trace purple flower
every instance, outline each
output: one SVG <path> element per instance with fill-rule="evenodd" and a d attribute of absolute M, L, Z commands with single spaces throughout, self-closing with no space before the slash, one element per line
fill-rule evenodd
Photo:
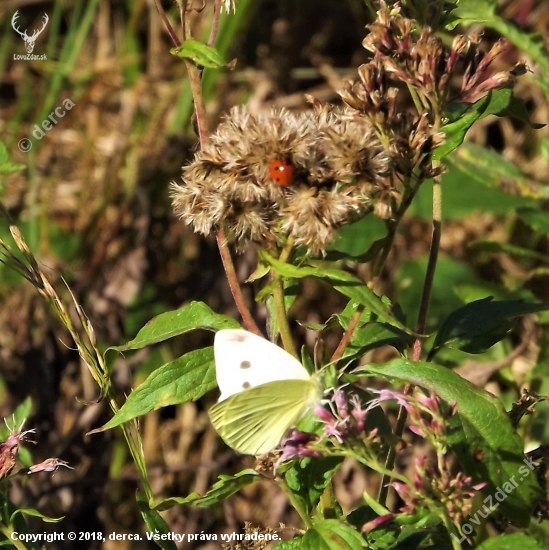
<path fill-rule="evenodd" d="M 294 458 L 317 457 L 321 456 L 321 452 L 308 448 L 309 444 L 318 440 L 318 436 L 315 434 L 303 432 L 292 427 L 287 438 L 283 440 L 281 445 L 283 450 L 282 454 L 277 463 L 277 465 L 283 462 Z"/>

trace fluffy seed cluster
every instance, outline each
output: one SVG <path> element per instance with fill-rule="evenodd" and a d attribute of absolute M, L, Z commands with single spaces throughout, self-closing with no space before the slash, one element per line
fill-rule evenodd
<path fill-rule="evenodd" d="M 306 247 L 310 254 L 322 254 L 334 238 L 336 229 L 357 219 L 372 211 L 389 217 L 391 208 L 380 208 L 377 203 L 391 203 L 391 190 L 385 180 L 391 170 L 390 160 L 368 122 L 345 109 L 316 105 L 314 109 L 299 114 L 280 108 L 253 115 L 246 107 L 234 107 L 192 162 L 183 168 L 182 183 L 171 185 L 175 212 L 198 232 L 207 235 L 222 227 L 228 239 L 241 247 L 252 239 L 266 247 L 282 246 L 290 236 L 296 245 Z M 277 181 L 276 166 L 285 166 L 285 181 Z"/>
<path fill-rule="evenodd" d="M 402 15 L 398 5 L 390 9 L 380 0 L 380 9 L 362 45 L 372 54 L 372 60 L 358 68 L 358 80 L 339 92 L 346 105 L 343 109 L 323 106 L 313 100 L 313 109 L 298 114 L 282 109 L 255 114 L 246 107 L 233 108 L 206 145 L 183 170 L 182 184 L 172 183 L 172 195 L 175 212 L 197 232 L 207 235 L 222 229 L 227 238 L 241 249 L 251 240 L 266 248 L 281 247 L 288 243 L 304 247 L 310 255 L 324 254 L 335 237 L 337 228 L 350 223 L 373 211 L 379 218 L 392 220 L 400 210 L 400 200 L 407 187 L 418 187 L 425 179 L 439 175 L 445 167 L 432 161 L 432 153 L 446 138 L 439 129 L 447 106 L 453 102 L 472 102 L 494 89 L 512 85 L 525 68 L 521 63 L 510 71 L 490 75 L 489 67 L 503 46 L 499 42 L 486 55 L 480 51 L 478 37 L 456 37 L 451 47 L 446 47 L 430 28 Z M 451 85 L 460 75 L 461 87 L 456 91 Z M 412 102 L 416 108 L 415 112 L 402 107 Z M 409 89 L 413 90 L 407 101 L 402 97 Z"/>

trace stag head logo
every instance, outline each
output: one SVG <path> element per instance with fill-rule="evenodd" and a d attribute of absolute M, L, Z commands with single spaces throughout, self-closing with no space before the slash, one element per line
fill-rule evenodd
<path fill-rule="evenodd" d="M 34 48 L 37 37 L 39 36 L 46 26 L 49 20 L 48 15 L 44 13 L 44 19 L 42 27 L 38 30 L 34 30 L 33 34 L 29 37 L 26 32 L 21 32 L 16 25 L 16 21 L 18 16 L 18 9 L 13 16 L 11 23 L 13 28 L 24 40 L 27 53 L 32 53 Z"/>

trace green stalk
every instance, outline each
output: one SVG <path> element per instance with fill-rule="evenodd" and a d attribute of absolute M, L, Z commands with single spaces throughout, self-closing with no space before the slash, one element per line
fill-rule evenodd
<path fill-rule="evenodd" d="M 276 320 L 284 349 L 299 360 L 301 359 L 295 347 L 287 317 L 287 313 L 285 305 L 284 285 L 282 279 L 278 278 L 274 285 L 273 292 L 274 307 Z M 293 250 L 294 239 L 291 235 L 287 240 L 279 256 L 279 261 L 288 262 Z M 276 273 L 272 275 L 276 278 Z"/>
<path fill-rule="evenodd" d="M 422 293 L 416 328 L 416 333 L 422 335 L 425 330 L 428 309 L 439 252 L 442 226 L 442 198 L 441 177 L 437 176 L 433 181 L 433 231 L 428 264 L 424 283 Z M 407 413 L 405 408 L 401 406 L 399 410 L 395 431 L 395 435 L 399 440 L 402 436 L 407 418 Z M 421 357 L 423 340 L 421 336 L 416 338 L 413 346 L 412 361 L 419 361 Z M 387 476 L 383 476 L 380 489 L 379 498 L 379 502 L 384 506 L 388 493 L 388 487 L 385 486 L 387 482 Z M 396 450 L 395 446 L 391 446 L 388 453 L 386 463 L 386 470 L 393 470 L 396 455 Z M 409 395 L 414 392 L 415 386 L 409 384 L 405 389 L 405 393 Z"/>

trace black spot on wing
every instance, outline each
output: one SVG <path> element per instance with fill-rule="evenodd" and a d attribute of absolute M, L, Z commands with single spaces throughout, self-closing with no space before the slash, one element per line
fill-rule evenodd
<path fill-rule="evenodd" d="M 240 367 L 242 369 L 247 369 L 251 368 L 251 362 L 245 360 L 241 362 Z"/>

